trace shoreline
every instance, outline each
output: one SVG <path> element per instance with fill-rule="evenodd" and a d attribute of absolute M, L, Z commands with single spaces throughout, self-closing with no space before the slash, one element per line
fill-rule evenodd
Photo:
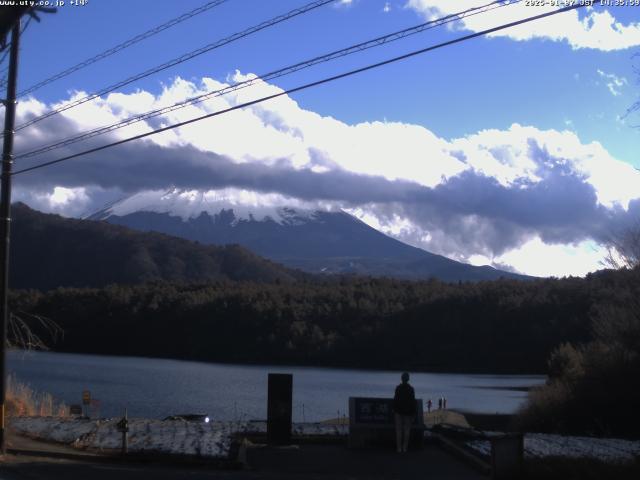
<path fill-rule="evenodd" d="M 510 370 L 502 372 L 498 371 L 472 370 L 452 369 L 454 370 L 436 369 L 429 370 L 423 369 L 387 368 L 373 366 L 369 367 L 329 364 L 325 365 L 319 364 L 297 364 L 270 362 L 247 362 L 193 359 L 170 357 L 157 357 L 142 355 L 126 355 L 103 353 L 77 352 L 53 350 L 36 350 L 8 349 L 9 354 L 13 353 L 17 355 L 46 354 L 81 356 L 93 356 L 103 358 L 111 358 L 137 360 L 149 360 L 226 366 L 271 368 L 278 369 L 284 368 L 307 369 L 321 369 L 345 371 L 390 373 L 399 374 L 403 371 L 414 373 L 437 375 L 484 376 L 493 376 L 527 378 L 533 378 L 537 379 L 548 376 L 545 372 L 514 372 Z M 486 386 L 473 388 L 500 389 L 508 389 L 531 388 L 534 386 L 522 387 L 499 387 Z"/>

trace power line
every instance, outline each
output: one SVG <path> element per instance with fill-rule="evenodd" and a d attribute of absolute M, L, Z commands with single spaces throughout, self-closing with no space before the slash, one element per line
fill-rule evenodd
<path fill-rule="evenodd" d="M 0 88 L 2 88 L 7 85 L 6 84 L 7 82 L 6 77 L 8 73 L 8 67 L 7 67 L 0 70 Z M 5 54 L 0 62 L 1 63 L 4 59 L 6 56 Z"/>
<path fill-rule="evenodd" d="M 96 92 L 66 104 L 61 107 L 34 118 L 16 127 L 15 132 L 19 131 L 47 118 L 82 104 L 118 89 L 131 83 L 187 61 L 195 57 L 221 47 L 262 30 L 313 10 L 336 0 L 316 0 L 312 2 L 237 33 L 195 50 L 188 53 L 119 82 L 104 88 Z"/>
<path fill-rule="evenodd" d="M 18 155 L 14 159 L 25 159 L 67 146 L 146 120 L 192 105 L 245 88 L 249 87 L 259 82 L 272 80 L 310 67 L 319 64 L 382 45 L 456 21 L 476 15 L 521 2 L 522 0 L 507 2 L 503 0 L 497 0 L 490 3 L 433 20 L 348 47 L 301 62 L 246 80 L 181 101 L 171 105 L 136 115 L 115 123 L 84 132 L 78 135 L 55 142 Z"/>
<path fill-rule="evenodd" d="M 43 80 L 19 93 L 17 97 L 22 97 L 31 93 L 39 89 L 48 84 L 63 78 L 90 65 L 106 58 L 118 52 L 134 45 L 163 31 L 220 5 L 229 0 L 215 0 L 207 3 L 197 8 L 172 19 L 143 33 L 137 35 L 109 49 L 94 56 Z"/>
<path fill-rule="evenodd" d="M 400 61 L 441 48 L 445 47 L 498 31 L 586 6 L 586 3 L 577 3 L 560 9 L 529 17 L 461 37 L 445 42 L 431 46 L 373 64 L 309 83 L 228 108 L 214 112 L 138 135 L 53 160 L 15 171 L 11 175 L 17 175 L 53 165 L 89 154 L 127 143 L 203 120 L 224 114 L 286 95 L 294 93 L 361 73 Z"/>
<path fill-rule="evenodd" d="M 465 11 L 453 14 L 364 42 L 320 56 L 250 79 L 178 102 L 172 105 L 140 114 L 110 125 L 91 130 L 70 138 L 53 143 L 16 156 L 16 159 L 32 157 L 44 153 L 107 133 L 126 126 L 183 108 L 187 106 L 202 102 L 211 98 L 221 96 L 240 89 L 249 87 L 258 82 L 271 80 L 325 62 L 354 53 L 378 46 L 464 18 L 481 13 L 485 13 L 494 9 L 521 2 L 523 0 L 516 0 L 506 4 L 504 0 L 497 0 L 485 5 L 469 9 Z"/>
<path fill-rule="evenodd" d="M 1 88 L 5 87 L 7 83 L 7 76 L 9 69 L 8 65 L 0 71 L 0 87 Z M 5 47 L 3 55 L 0 59 L 0 65 L 6 59 L 8 54 L 9 54 L 10 50 L 11 43 L 8 43 Z M 21 30 L 20 35 L 21 37 L 27 29 L 30 24 L 32 18 L 30 15 Z"/>

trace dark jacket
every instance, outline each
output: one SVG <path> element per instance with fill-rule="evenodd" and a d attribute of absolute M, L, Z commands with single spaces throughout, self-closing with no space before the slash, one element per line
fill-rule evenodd
<path fill-rule="evenodd" d="M 407 383 L 402 383 L 396 387 L 393 404 L 393 408 L 394 412 L 403 415 L 415 415 L 417 410 L 416 405 L 415 393 L 413 387 Z"/>

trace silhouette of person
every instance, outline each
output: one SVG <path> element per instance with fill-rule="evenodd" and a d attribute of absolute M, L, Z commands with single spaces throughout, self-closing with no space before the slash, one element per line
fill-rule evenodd
<path fill-rule="evenodd" d="M 427 410 L 429 414 L 431 410 L 433 404 L 431 399 L 428 399 L 427 406 Z"/>
<path fill-rule="evenodd" d="M 409 383 L 409 374 L 405 371 L 401 376 L 402 383 L 396 387 L 393 403 L 393 407 L 395 420 L 397 453 L 402 453 L 407 452 L 412 423 L 416 415 L 417 408 L 414 389 Z"/>
<path fill-rule="evenodd" d="M 443 397 L 443 409 L 445 409 L 446 411 L 447 407 L 447 401 L 446 397 Z"/>
<path fill-rule="evenodd" d="M 438 400 L 438 408 L 440 411 L 443 407 L 443 399 L 441 396 Z"/>

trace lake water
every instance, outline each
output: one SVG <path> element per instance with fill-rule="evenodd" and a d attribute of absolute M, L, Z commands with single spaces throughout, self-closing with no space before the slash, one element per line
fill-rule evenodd
<path fill-rule="evenodd" d="M 50 393 L 69 404 L 81 404 L 82 390 L 90 390 L 92 398 L 100 400 L 100 411 L 93 414 L 107 417 L 121 415 L 125 406 L 130 416 L 156 418 L 182 413 L 206 413 L 216 420 L 266 419 L 267 373 L 293 373 L 293 389 L 294 421 L 315 421 L 348 414 L 348 396 L 392 397 L 395 386 L 399 383 L 400 372 L 298 367 L 230 365 L 158 359 L 36 352 L 10 351 L 8 355 L 8 372 L 37 390 Z M 545 381 L 545 376 L 412 373 L 410 382 L 415 388 L 417 397 L 425 401 L 431 397 L 436 405 L 440 395 L 447 398 L 448 408 L 485 413 L 513 413 L 526 398 L 526 392 L 509 389 L 541 384 Z"/>

